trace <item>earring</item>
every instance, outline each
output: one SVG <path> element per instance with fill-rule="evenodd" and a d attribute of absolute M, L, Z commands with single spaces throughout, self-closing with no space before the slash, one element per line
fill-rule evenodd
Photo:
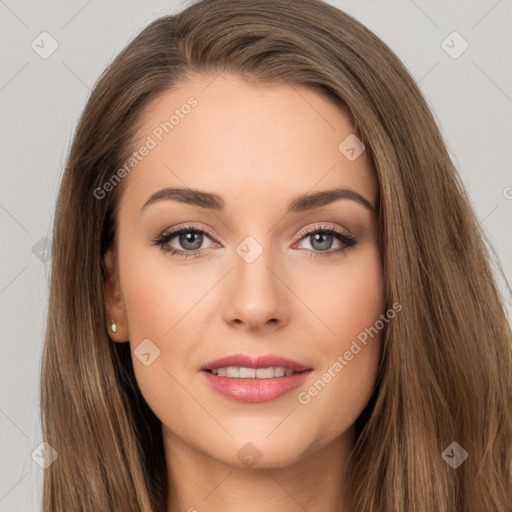
<path fill-rule="evenodd" d="M 117 327 L 116 323 L 112 320 L 111 321 L 111 331 L 114 333 L 116 333 L 117 329 Z"/>

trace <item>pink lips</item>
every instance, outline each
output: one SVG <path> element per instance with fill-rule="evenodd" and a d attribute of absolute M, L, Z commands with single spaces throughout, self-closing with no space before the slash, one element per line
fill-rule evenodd
<path fill-rule="evenodd" d="M 252 403 L 258 403 L 273 400 L 300 386 L 306 380 L 312 369 L 297 362 L 280 356 L 270 355 L 261 356 L 254 358 L 244 354 L 237 354 L 209 362 L 200 369 L 208 385 L 217 392 L 227 397 L 241 402 Z M 207 371 L 234 366 L 253 368 L 283 367 L 287 369 L 293 369 L 297 373 L 287 376 L 264 379 L 254 378 L 234 378 L 215 375 Z"/>

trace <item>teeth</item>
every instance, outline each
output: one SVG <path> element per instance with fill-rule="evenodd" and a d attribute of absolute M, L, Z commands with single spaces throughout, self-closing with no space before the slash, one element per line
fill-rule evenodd
<path fill-rule="evenodd" d="M 274 367 L 274 376 L 276 377 L 280 377 L 284 376 L 286 371 L 284 368 L 280 367 L 276 367 L 275 369 Z M 293 370 L 288 370 L 292 373 L 289 374 L 293 374 Z"/>
<path fill-rule="evenodd" d="M 211 371 L 214 375 L 223 376 L 234 378 L 250 378 L 267 379 L 277 377 L 289 376 L 295 373 L 293 369 L 286 369 L 283 367 L 277 367 L 259 368 L 257 369 L 244 367 L 240 367 L 232 366 L 234 367 L 219 368 Z"/>
<path fill-rule="evenodd" d="M 238 367 L 227 367 L 226 370 L 226 377 L 240 377 L 240 372 Z"/>
<path fill-rule="evenodd" d="M 268 368 L 260 368 L 256 369 L 256 377 L 259 379 L 266 379 L 275 377 L 275 370 L 272 366 Z"/>
<path fill-rule="evenodd" d="M 241 367 L 239 369 L 239 377 L 242 378 L 255 378 L 257 373 L 257 370 L 253 368 L 249 368 Z M 233 371 L 235 377 L 237 376 L 235 372 L 236 372 L 236 368 L 234 368 Z"/>

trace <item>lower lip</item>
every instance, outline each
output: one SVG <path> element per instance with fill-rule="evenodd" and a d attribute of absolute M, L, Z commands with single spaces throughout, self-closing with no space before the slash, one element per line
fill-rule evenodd
<path fill-rule="evenodd" d="M 287 376 L 264 379 L 251 378 L 247 379 L 217 376 L 207 371 L 201 371 L 210 387 L 217 392 L 227 397 L 240 402 L 253 403 L 258 403 L 270 401 L 278 398 L 302 385 L 312 370 L 308 370 Z"/>

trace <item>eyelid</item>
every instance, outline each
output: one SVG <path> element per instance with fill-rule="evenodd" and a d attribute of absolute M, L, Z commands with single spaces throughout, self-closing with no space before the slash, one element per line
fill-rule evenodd
<path fill-rule="evenodd" d="M 342 234 L 347 237 L 351 237 L 353 236 L 350 231 L 344 228 L 337 227 L 331 224 L 323 223 L 319 224 L 314 224 L 300 231 L 297 236 L 301 239 L 310 234 L 320 231 L 331 231 Z"/>
<path fill-rule="evenodd" d="M 184 231 L 205 232 L 208 236 L 214 240 L 219 241 L 217 236 L 213 234 L 213 230 L 212 230 L 207 226 L 203 224 L 194 225 L 188 224 L 179 225 L 164 231 L 158 236 L 166 236 Z"/>

